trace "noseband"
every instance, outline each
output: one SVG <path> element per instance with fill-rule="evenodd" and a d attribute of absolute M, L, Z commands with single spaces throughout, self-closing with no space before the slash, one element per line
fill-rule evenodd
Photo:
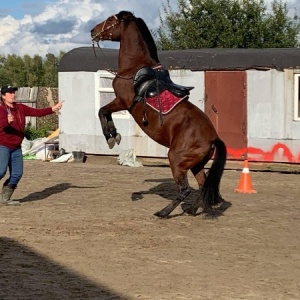
<path fill-rule="evenodd" d="M 99 37 L 101 41 L 101 35 L 105 32 L 111 29 L 115 29 L 113 28 L 118 24 L 119 24 L 120 21 L 118 19 L 116 15 L 111 16 L 115 18 L 115 23 L 111 24 L 113 25 L 108 26 L 105 28 L 106 23 L 108 19 L 106 20 L 105 20 L 100 32 L 93 38 L 93 42 L 95 37 Z M 109 34 L 109 40 L 111 40 L 113 32 L 112 30 Z"/>

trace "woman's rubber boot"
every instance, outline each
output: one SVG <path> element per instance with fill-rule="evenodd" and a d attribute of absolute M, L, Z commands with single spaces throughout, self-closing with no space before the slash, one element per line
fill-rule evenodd
<path fill-rule="evenodd" d="M 8 185 L 4 185 L 2 191 L 2 193 L 0 199 L 0 203 L 6 205 L 20 205 L 20 202 L 16 200 L 11 200 L 11 197 L 14 192 L 15 188 L 13 188 Z"/>

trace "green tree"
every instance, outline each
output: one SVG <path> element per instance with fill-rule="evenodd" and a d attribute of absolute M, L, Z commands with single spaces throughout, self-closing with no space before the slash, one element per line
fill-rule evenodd
<path fill-rule="evenodd" d="M 41 86 L 42 77 L 44 72 L 43 67 L 43 61 L 42 57 L 38 55 L 34 55 L 34 57 L 33 58 L 26 54 L 23 58 L 25 69 L 27 81 L 27 85 L 31 87 L 36 86 Z"/>
<path fill-rule="evenodd" d="M 266 48 L 271 48 L 282 47 L 280 48 L 289 47 L 299 47 L 299 18 L 296 14 L 292 17 L 289 17 L 288 14 L 287 3 L 283 3 L 280 1 L 273 1 L 272 6 L 273 13 L 272 17 L 267 18 L 266 23 L 265 42 Z"/>
<path fill-rule="evenodd" d="M 270 13 L 268 11 L 264 0 L 178 0 L 178 9 L 176 12 L 172 11 L 170 0 L 164 0 L 163 9 L 166 17 L 164 19 L 160 14 L 160 19 L 161 25 L 154 35 L 156 39 L 158 48 L 163 50 L 178 49 L 213 48 L 253 48 L 286 47 L 297 47 L 300 28 L 299 19 L 297 13 L 292 17 L 288 16 L 287 4 L 279 0 L 273 0 Z"/>
<path fill-rule="evenodd" d="M 47 54 L 45 58 L 42 57 L 36 54 L 33 58 L 28 55 L 21 57 L 14 54 L 5 56 L 0 54 L 0 86 L 8 84 L 17 86 L 22 87 L 27 86 L 31 87 L 35 86 L 58 87 L 58 70 L 59 62 L 62 57 L 65 53 L 61 51 L 57 57 L 50 53 Z"/>
<path fill-rule="evenodd" d="M 6 80 L 7 76 L 7 70 L 5 68 L 6 56 L 2 55 L 0 55 L 0 81 L 1 85 L 0 86 L 5 85 Z"/>
<path fill-rule="evenodd" d="M 43 67 L 44 68 L 43 85 L 49 87 L 57 87 L 58 83 L 58 71 L 59 61 L 57 57 L 50 53 L 49 52 L 46 56 L 46 58 Z"/>
<path fill-rule="evenodd" d="M 24 86 L 26 83 L 26 74 L 24 64 L 22 58 L 14 54 L 12 55 L 8 55 L 3 65 L 4 72 L 5 76 L 6 83 L 3 84 L 6 84 L 17 85 Z"/>

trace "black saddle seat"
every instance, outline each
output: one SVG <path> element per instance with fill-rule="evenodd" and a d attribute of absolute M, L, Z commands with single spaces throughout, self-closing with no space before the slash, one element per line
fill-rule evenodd
<path fill-rule="evenodd" d="M 184 86 L 176 84 L 171 80 L 168 70 L 163 68 L 154 69 L 146 66 L 142 68 L 135 74 L 133 83 L 134 87 L 135 95 L 136 95 L 135 100 L 137 101 L 141 100 L 145 98 L 153 97 L 158 95 L 165 90 L 168 90 L 176 96 L 179 97 L 183 97 L 189 95 L 189 91 L 195 87 L 188 86 Z"/>

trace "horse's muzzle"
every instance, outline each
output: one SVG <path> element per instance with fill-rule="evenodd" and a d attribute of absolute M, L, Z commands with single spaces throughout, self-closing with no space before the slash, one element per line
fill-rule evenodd
<path fill-rule="evenodd" d="M 91 37 L 92 41 L 99 42 L 97 41 L 101 40 L 101 33 L 99 32 L 97 33 L 93 28 L 91 31 Z"/>

